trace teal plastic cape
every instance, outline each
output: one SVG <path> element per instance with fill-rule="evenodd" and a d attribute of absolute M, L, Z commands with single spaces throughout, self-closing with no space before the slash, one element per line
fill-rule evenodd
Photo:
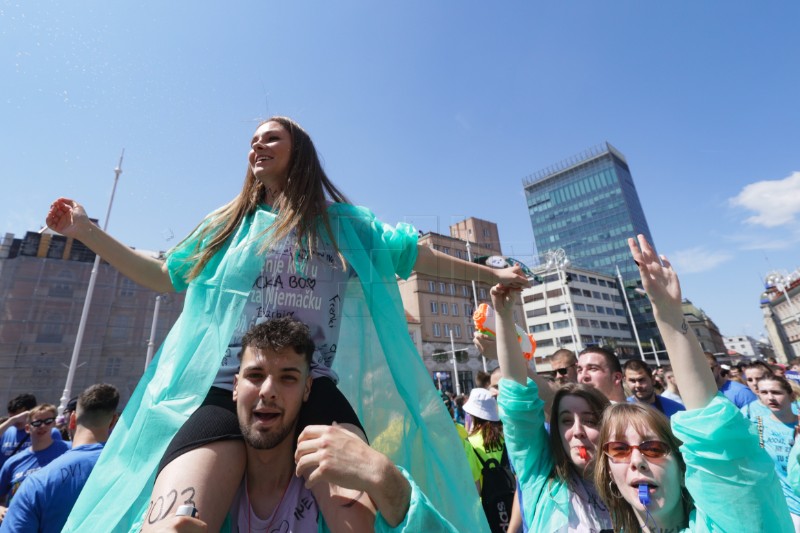
<path fill-rule="evenodd" d="M 337 356 L 333 367 L 340 377 L 339 387 L 359 415 L 373 446 L 407 470 L 437 510 L 461 532 L 489 531 L 456 430 L 408 333 L 395 274 L 408 277 L 416 260 L 416 231 L 406 223 L 393 227 L 380 223 L 368 209 L 344 204 L 331 204 L 328 210 L 338 246 L 357 276 L 346 286 Z M 259 251 L 276 216 L 265 205 L 246 217 L 224 248 L 213 257 L 199 277 L 187 286 L 180 277 L 172 277 L 176 290 L 188 288 L 183 311 L 136 388 L 70 516 L 64 531 L 138 531 L 148 506 L 156 468 L 171 438 L 203 399 L 213 381 L 230 338 L 265 258 Z M 170 252 L 169 262 L 187 259 L 196 244 L 196 233 Z"/>

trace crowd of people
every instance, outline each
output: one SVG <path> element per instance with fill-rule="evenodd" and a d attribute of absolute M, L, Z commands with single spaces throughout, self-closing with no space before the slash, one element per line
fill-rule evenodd
<path fill-rule="evenodd" d="M 530 283 L 519 266 L 495 269 L 449 256 L 417 243 L 417 231 L 406 224 L 387 226 L 366 209 L 353 206 L 324 173 L 310 136 L 293 120 L 276 116 L 258 125 L 251 141 L 242 193 L 209 215 L 161 261 L 135 252 L 94 225 L 79 202 L 61 197 L 50 208 L 46 223 L 57 232 L 78 239 L 134 281 L 159 292 L 187 291 L 185 308 L 121 415 L 117 415 L 118 392 L 109 384 L 89 387 L 59 416 L 54 406 L 16 397 L 3 424 L 1 495 L 9 500 L 0 531 L 432 531 L 696 531 L 800 531 L 794 439 L 797 417 L 794 387 L 772 366 L 725 367 L 703 351 L 683 319 L 677 275 L 643 238 L 629 242 L 668 352 L 671 366 L 654 369 L 639 359 L 621 363 L 614 351 L 594 345 L 577 354 L 561 349 L 550 358 L 552 371 L 540 373 L 523 358 L 510 311 L 519 291 Z M 496 339 L 477 334 L 474 343 L 497 366 L 491 374 L 482 374 L 468 396 L 452 397 L 436 389 L 409 338 L 396 280 L 412 273 L 489 283 L 497 320 Z"/>

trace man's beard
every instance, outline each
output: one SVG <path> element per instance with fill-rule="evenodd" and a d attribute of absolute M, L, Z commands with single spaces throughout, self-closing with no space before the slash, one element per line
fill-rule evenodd
<path fill-rule="evenodd" d="M 252 427 L 240 422 L 240 428 L 245 441 L 249 445 L 255 449 L 263 450 L 272 449 L 279 445 L 289 434 L 293 433 L 295 429 L 294 420 L 292 423 L 272 428 L 267 432 L 262 432 L 257 430 Z"/>

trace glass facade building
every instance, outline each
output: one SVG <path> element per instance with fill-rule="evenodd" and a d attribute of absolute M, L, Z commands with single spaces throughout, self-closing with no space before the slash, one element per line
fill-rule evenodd
<path fill-rule="evenodd" d="M 614 276 L 618 266 L 627 288 L 621 295 L 629 299 L 639 335 L 647 352 L 652 337 L 662 347 L 647 297 L 639 296 L 631 289 L 641 285 L 637 267 L 630 257 L 627 238 L 642 233 L 653 244 L 652 238 L 626 158 L 608 142 L 565 160 L 525 178 L 524 188 L 534 236 L 534 249 L 540 263 L 544 263 L 544 254 L 549 250 L 560 248 L 564 249 L 571 263 L 577 266 Z"/>

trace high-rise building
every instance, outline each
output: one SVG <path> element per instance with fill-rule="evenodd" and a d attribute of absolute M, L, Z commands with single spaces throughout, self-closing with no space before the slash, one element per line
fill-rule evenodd
<path fill-rule="evenodd" d="M 641 285 L 638 269 L 630 256 L 626 238 L 644 233 L 649 242 L 653 241 L 628 164 L 623 154 L 609 144 L 605 143 L 528 176 L 523 181 L 534 237 L 534 249 L 540 263 L 544 263 L 544 256 L 548 250 L 562 248 L 573 265 L 616 277 L 616 268 L 620 270 L 625 285 L 620 295 L 628 298 L 643 346 L 650 351 L 650 338 L 661 344 L 649 301 L 644 297 L 636 296 L 633 290 Z"/>
<path fill-rule="evenodd" d="M 41 232 L 28 231 L 22 239 L 7 233 L 0 243 L 0 389 L 3 402 L 21 393 L 34 393 L 40 402 L 58 403 L 64 389 L 95 255 L 80 242 L 45 230 Z M 120 391 L 123 403 L 127 401 L 143 373 L 154 312 L 156 293 L 134 283 L 101 260 L 71 394 L 76 395 L 90 385 L 99 382 L 114 384 Z M 162 297 L 154 342 L 158 348 L 182 310 L 184 295 L 173 293 Z"/>
<path fill-rule="evenodd" d="M 571 266 L 562 270 L 553 271 L 543 267 L 534 267 L 537 282 L 522 291 L 522 298 L 528 332 L 534 336 L 537 344 L 535 353 L 537 369 L 548 370 L 550 362 L 550 356 L 560 349 L 565 348 L 578 353 L 585 347 L 592 344 L 607 346 L 617 349 L 624 347 L 629 348 L 624 352 L 635 354 L 636 359 L 640 357 L 615 278 L 584 269 Z"/>

